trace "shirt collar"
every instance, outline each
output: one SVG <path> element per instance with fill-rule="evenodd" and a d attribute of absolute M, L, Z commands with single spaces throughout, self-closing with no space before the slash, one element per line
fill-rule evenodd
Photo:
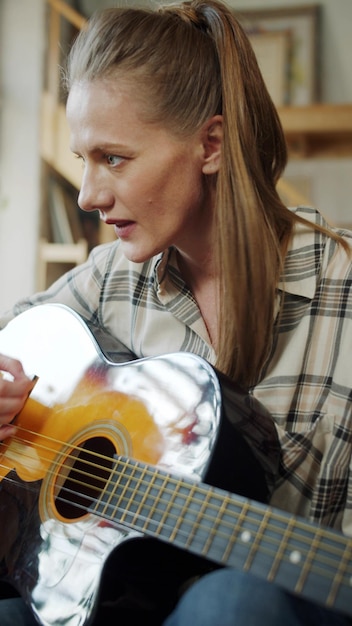
<path fill-rule="evenodd" d="M 300 223 L 296 223 L 294 227 L 294 231 L 290 241 L 286 257 L 283 271 L 278 285 L 278 289 L 285 292 L 308 299 L 312 299 L 316 291 L 323 246 L 324 246 L 324 238 L 320 232 L 314 230 L 310 227 Z"/>
<path fill-rule="evenodd" d="M 166 276 L 167 268 L 170 258 L 170 250 L 169 248 L 155 257 L 154 268 L 154 276 L 157 290 L 160 290 L 162 284 Z"/>
<path fill-rule="evenodd" d="M 324 238 L 320 232 L 304 224 L 297 222 L 294 227 L 293 234 L 290 240 L 282 274 L 278 284 L 279 291 L 286 292 L 303 298 L 312 299 L 316 291 L 320 264 L 321 262 L 321 250 L 324 244 Z M 172 261 L 172 257 L 173 247 L 156 256 L 155 261 L 154 274 L 158 291 L 160 289 L 166 273 L 168 264 Z M 302 210 L 302 216 L 314 222 L 316 221 L 316 211 L 312 210 L 313 215 L 305 214 Z"/>

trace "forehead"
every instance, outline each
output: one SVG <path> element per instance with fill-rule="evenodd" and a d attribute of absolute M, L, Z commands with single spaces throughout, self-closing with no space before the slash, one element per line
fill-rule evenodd
<path fill-rule="evenodd" d="M 73 84 L 68 97 L 66 110 L 69 126 L 73 137 L 82 137 L 90 133 L 100 134 L 110 136 L 117 131 L 121 133 L 124 129 L 130 131 L 137 128 L 146 130 L 147 123 L 144 118 L 142 102 L 136 93 L 136 87 L 129 82 L 105 79 L 103 80 L 86 81 Z"/>
<path fill-rule="evenodd" d="M 142 100 L 138 96 L 138 92 L 133 82 L 134 81 L 116 80 L 111 77 L 92 81 L 85 80 L 73 84 L 70 90 L 67 102 L 67 115 L 71 117 L 79 114 L 82 117 L 97 109 L 104 113 L 105 110 L 109 111 L 113 108 L 120 108 L 126 106 L 134 110 L 138 109 L 141 113 L 142 105 Z"/>
<path fill-rule="evenodd" d="M 70 146 L 72 151 L 82 155 L 92 151 L 102 150 L 109 145 L 109 149 L 123 147 L 132 151 L 144 149 L 152 144 L 170 142 L 179 142 L 180 138 L 166 125 L 152 120 L 145 113 L 144 106 L 133 81 L 120 81 L 105 79 L 74 83 L 70 91 L 67 103 L 67 118 L 70 130 Z"/>

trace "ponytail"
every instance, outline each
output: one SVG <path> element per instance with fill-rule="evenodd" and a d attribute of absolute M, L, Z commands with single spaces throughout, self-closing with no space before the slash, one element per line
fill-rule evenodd
<path fill-rule="evenodd" d="M 232 10 L 219 0 L 191 0 L 185 3 L 160 6 L 157 10 L 127 9 L 108 9 L 95 15 L 78 37 L 70 54 L 67 77 L 68 90 L 74 82 L 114 76 L 123 73 L 123 77 L 138 82 L 138 95 L 142 101 L 147 119 L 166 125 L 179 136 L 190 136 L 214 115 L 223 115 L 222 159 L 219 174 L 211 181 L 216 187 L 215 219 L 216 223 L 215 248 L 220 270 L 219 305 L 219 335 L 217 367 L 247 388 L 257 382 L 270 352 L 273 332 L 275 295 L 282 264 L 283 254 L 296 217 L 282 204 L 276 190 L 276 184 L 286 164 L 286 145 L 278 115 L 266 88 L 248 38 Z"/>

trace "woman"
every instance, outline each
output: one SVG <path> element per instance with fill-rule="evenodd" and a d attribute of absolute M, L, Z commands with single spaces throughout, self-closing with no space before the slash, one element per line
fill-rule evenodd
<path fill-rule="evenodd" d="M 86 321 L 98 323 L 140 357 L 181 350 L 197 353 L 261 400 L 273 415 L 282 448 L 280 475 L 271 503 L 352 535 L 349 471 L 352 431 L 349 364 L 352 336 L 350 233 L 332 232 L 314 209 L 287 210 L 275 188 L 286 164 L 286 148 L 280 121 L 264 84 L 248 39 L 230 9 L 216 0 L 193 0 L 176 5 L 164 5 L 155 10 L 111 9 L 94 17 L 71 49 L 67 75 L 68 98 L 67 109 L 72 151 L 83 161 L 83 179 L 78 203 L 86 211 L 98 210 L 102 219 L 114 228 L 119 241 L 96 248 L 87 261 L 40 294 L 22 301 L 1 319 L 2 325 L 30 306 L 46 302 L 61 302 L 75 309 Z M 178 588 L 172 605 L 149 609 L 145 598 L 123 614 L 129 623 L 180 625 L 250 625 L 351 624 L 349 618 L 287 594 L 275 586 L 225 568 L 203 576 L 182 594 Z M 19 363 L 3 356 L 0 367 L 14 376 L 13 382 L 0 381 L 2 440 L 16 432 L 10 423 L 24 402 L 31 386 Z M 24 617 L 10 624 L 33 623 L 18 599 L 3 601 L 3 611 L 22 610 Z"/>

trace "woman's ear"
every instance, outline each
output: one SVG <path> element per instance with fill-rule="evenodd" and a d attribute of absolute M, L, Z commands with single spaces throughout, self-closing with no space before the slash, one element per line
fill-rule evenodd
<path fill-rule="evenodd" d="M 223 133 L 223 117 L 220 115 L 215 115 L 206 122 L 203 127 L 203 145 L 204 151 L 202 172 L 207 175 L 217 173 L 220 167 L 221 159 L 221 153 Z"/>

